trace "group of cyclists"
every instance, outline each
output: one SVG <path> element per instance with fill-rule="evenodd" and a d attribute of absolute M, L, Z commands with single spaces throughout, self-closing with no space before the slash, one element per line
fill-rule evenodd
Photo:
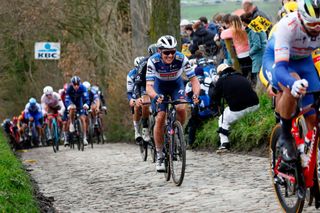
<path fill-rule="evenodd" d="M 302 97 L 303 107 L 313 102 L 313 97 L 309 95 L 305 95 L 307 90 L 320 90 L 319 78 L 312 59 L 311 55 L 313 51 L 320 47 L 320 0 L 298 0 L 297 5 L 297 10 L 285 15 L 274 28 L 263 57 L 263 63 L 262 72 L 267 80 L 269 85 L 278 91 L 276 104 L 277 102 L 276 110 L 280 116 L 280 122 L 282 127 L 281 142 L 281 151 L 284 161 L 296 161 L 295 148 L 291 131 L 292 117 L 295 112 L 298 98 Z M 142 103 L 149 102 L 151 97 L 152 113 L 157 109 L 156 122 L 154 129 L 154 138 L 157 154 L 156 167 L 157 171 L 163 171 L 164 167 L 163 162 L 162 148 L 163 142 L 163 130 L 165 119 L 165 105 L 161 103 L 169 96 L 173 99 L 185 99 L 185 87 L 184 80 L 181 76 L 183 71 L 191 83 L 193 92 L 192 100 L 196 103 L 199 103 L 200 87 L 199 81 L 187 57 L 177 51 L 177 41 L 173 36 L 167 35 L 159 38 L 156 44 L 150 45 L 148 49 L 150 55 L 146 57 L 137 57 L 134 62 L 135 66 L 129 73 L 127 79 L 127 84 L 128 98 L 130 106 L 134 108 L 133 113 L 133 120 L 135 131 L 135 138 L 138 142 L 141 138 L 144 140 L 149 140 L 149 132 L 147 120 L 151 110 Z M 186 119 L 186 106 L 181 104 L 177 106 L 177 118 L 183 125 Z M 309 113 L 306 117 L 308 124 L 315 119 L 313 113 Z M 142 123 L 143 127 L 142 136 L 140 135 L 139 127 L 140 113 L 142 116 Z M 138 93 L 134 91 L 135 85 L 134 81 L 138 81 L 140 86 Z M 142 114 L 139 110 L 140 106 L 142 109 Z M 144 69 L 144 73 L 139 71 Z M 154 105 L 159 105 L 156 109 Z"/>
<path fill-rule="evenodd" d="M 64 84 L 63 89 L 61 89 L 57 92 L 54 91 L 52 86 L 45 86 L 39 103 L 34 97 L 30 98 L 19 116 L 15 116 L 11 119 L 5 119 L 2 124 L 2 126 L 14 145 L 18 148 L 29 148 L 30 146 L 49 145 L 52 141 L 52 136 L 51 131 L 45 131 L 46 128 L 51 128 L 52 124 L 52 119 L 56 118 L 61 136 L 65 146 L 69 145 L 69 133 L 73 133 L 75 130 L 74 124 L 75 114 L 78 113 L 80 117 L 83 135 L 83 144 L 88 146 L 88 140 L 87 136 L 89 119 L 88 115 L 94 116 L 101 111 L 106 111 L 107 109 L 104 97 L 98 86 L 92 85 L 87 81 L 82 82 L 79 76 L 73 76 L 69 83 Z M 27 138 L 28 134 L 32 134 L 32 139 L 30 142 Z M 29 133 L 26 133 L 26 129 L 28 129 Z"/>

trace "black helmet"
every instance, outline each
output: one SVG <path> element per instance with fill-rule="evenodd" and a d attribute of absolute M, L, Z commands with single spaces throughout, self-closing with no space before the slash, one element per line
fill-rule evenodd
<path fill-rule="evenodd" d="M 73 76 L 71 79 L 71 83 L 74 85 L 79 85 L 81 82 L 81 80 L 79 76 Z"/>

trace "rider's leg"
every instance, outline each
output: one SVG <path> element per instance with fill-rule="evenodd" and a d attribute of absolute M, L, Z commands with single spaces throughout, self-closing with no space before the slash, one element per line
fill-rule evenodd
<path fill-rule="evenodd" d="M 280 116 L 280 120 L 282 131 L 281 138 L 280 136 L 280 141 L 282 157 L 283 157 L 285 161 L 295 161 L 296 159 L 296 150 L 294 142 L 294 140 L 291 133 L 292 123 L 292 118 L 294 115 L 296 111 L 297 104 L 297 100 L 292 96 L 290 89 L 281 85 L 280 85 L 282 92 L 281 96 L 278 101 L 277 104 L 277 108 Z M 293 73 L 294 77 L 298 78 L 298 74 L 294 74 Z"/>
<path fill-rule="evenodd" d="M 154 137 L 157 155 L 157 159 L 156 166 L 157 171 L 164 171 L 164 165 L 162 160 L 163 158 L 163 151 L 164 133 L 165 115 L 166 114 L 165 111 L 161 111 L 157 113 L 156 120 L 154 128 Z"/>
<path fill-rule="evenodd" d="M 186 118 L 186 104 L 178 104 L 180 105 L 176 105 L 177 115 L 177 120 L 182 124 L 180 125 L 184 125 Z"/>
<path fill-rule="evenodd" d="M 142 128 L 143 126 L 142 132 L 142 136 L 144 141 L 148 141 L 150 140 L 150 136 L 149 132 L 148 123 L 149 116 L 150 114 L 149 105 L 143 105 L 142 108 Z M 142 98 L 144 103 L 150 102 L 150 100 L 149 96 L 145 95 Z"/>
<path fill-rule="evenodd" d="M 135 140 L 140 140 L 141 138 L 141 136 L 139 127 L 140 117 L 141 119 L 140 111 L 140 107 L 136 106 L 134 106 L 133 122 L 135 133 Z"/>
<path fill-rule="evenodd" d="M 83 137 L 83 141 L 86 146 L 88 144 L 87 139 L 87 130 L 86 117 L 88 116 L 84 115 L 81 115 L 80 118 L 82 125 Z"/>
<path fill-rule="evenodd" d="M 68 122 L 69 130 L 70 132 L 74 132 L 75 131 L 74 124 L 74 119 L 76 111 L 76 107 L 75 105 L 71 105 L 70 107 L 69 114 Z"/>

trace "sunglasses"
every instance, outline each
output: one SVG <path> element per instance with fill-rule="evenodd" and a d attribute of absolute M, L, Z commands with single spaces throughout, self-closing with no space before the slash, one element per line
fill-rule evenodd
<path fill-rule="evenodd" d="M 313 30 L 320 31 L 320 22 L 314 22 L 312 23 L 305 23 L 305 24 L 308 28 Z"/>
<path fill-rule="evenodd" d="M 73 84 L 73 86 L 79 86 L 79 84 Z"/>
<path fill-rule="evenodd" d="M 176 52 L 176 50 L 166 50 L 162 51 L 162 54 L 167 55 L 167 56 L 171 54 L 172 55 L 174 55 Z"/>

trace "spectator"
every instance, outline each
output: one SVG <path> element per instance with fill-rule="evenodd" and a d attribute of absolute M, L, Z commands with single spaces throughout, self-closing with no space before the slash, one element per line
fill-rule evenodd
<path fill-rule="evenodd" d="M 186 19 L 182 19 L 180 23 L 180 30 L 181 42 L 182 44 L 187 43 L 191 42 L 190 41 L 190 38 L 186 30 L 186 26 L 190 25 L 190 22 Z"/>
<path fill-rule="evenodd" d="M 196 53 L 194 52 L 200 48 L 198 47 L 202 47 L 206 55 L 210 55 L 211 56 L 215 54 L 217 50 L 217 47 L 213 39 L 214 39 L 214 34 L 207 30 L 205 28 L 202 24 L 201 21 L 197 21 L 193 26 L 194 33 L 192 35 L 192 43 L 189 47 L 190 52 L 193 54 Z"/>
<path fill-rule="evenodd" d="M 245 13 L 251 13 L 251 19 L 253 20 L 259 16 L 260 16 L 266 19 L 272 23 L 271 19 L 262 11 L 259 10 L 257 6 L 254 5 L 252 0 L 242 0 L 242 6 Z M 272 26 L 270 26 L 266 32 L 268 36 L 270 31 L 271 30 Z"/>
<path fill-rule="evenodd" d="M 199 99 L 202 101 L 197 105 L 196 106 L 192 104 L 192 109 L 191 116 L 187 124 L 188 140 L 190 146 L 193 147 L 196 136 L 196 131 L 201 128 L 201 126 L 204 122 L 213 117 L 217 114 L 217 110 L 215 113 L 210 105 L 209 88 L 211 85 L 212 81 L 210 77 L 205 77 L 205 74 L 202 66 L 197 66 L 195 70 L 195 73 L 198 78 L 201 87 Z M 188 82 L 185 89 L 186 93 L 187 96 L 189 100 L 192 100 L 193 93 L 192 90 L 192 86 L 190 82 Z"/>
<path fill-rule="evenodd" d="M 259 108 L 259 100 L 257 95 L 252 88 L 249 81 L 238 73 L 231 67 L 226 64 L 222 64 L 218 66 L 217 71 L 219 78 L 217 81 L 216 85 L 213 89 L 212 94 L 210 91 L 210 97 L 212 98 L 212 102 L 213 106 L 217 106 L 221 108 L 224 106 L 224 103 L 220 101 L 224 98 L 228 106 L 223 110 L 219 110 L 223 113 L 219 118 L 219 129 L 218 131 L 220 139 L 220 146 L 216 153 L 224 152 L 230 150 L 230 143 L 228 138 L 230 125 L 234 122 L 242 117 L 246 114 L 254 111 Z"/>
<path fill-rule="evenodd" d="M 249 13 L 245 13 L 240 16 L 244 26 L 246 27 L 245 29 L 248 35 L 248 38 L 250 47 L 249 56 L 250 56 L 252 60 L 252 64 L 251 81 L 253 88 L 255 88 L 257 80 L 257 75 L 262 65 L 262 59 L 263 55 L 267 42 L 267 36 L 265 32 L 255 32 L 248 27 L 248 26 L 252 19 L 251 18 L 251 14 Z"/>
<path fill-rule="evenodd" d="M 230 18 L 230 27 L 227 29 L 222 31 L 221 35 L 221 39 L 231 39 L 233 43 L 236 52 L 236 56 L 239 63 L 243 76 L 247 77 L 250 72 L 251 72 L 252 68 L 252 61 L 249 55 L 249 49 L 250 51 L 247 34 L 245 30 L 243 28 L 241 21 L 239 17 L 235 15 L 231 15 Z M 232 53 L 229 54 L 232 55 Z"/>
<path fill-rule="evenodd" d="M 203 16 L 199 18 L 200 21 L 205 28 L 206 29 L 208 29 L 208 22 L 207 17 Z"/>

